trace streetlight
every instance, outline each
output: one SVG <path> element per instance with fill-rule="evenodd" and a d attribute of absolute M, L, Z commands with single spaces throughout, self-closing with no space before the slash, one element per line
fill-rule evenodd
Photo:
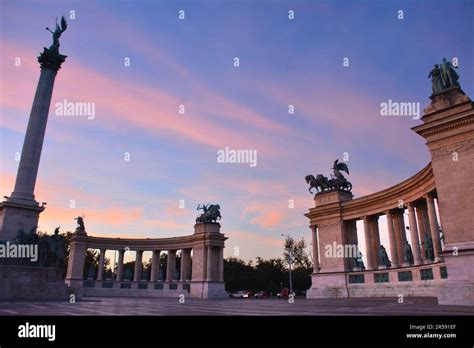
<path fill-rule="evenodd" d="M 291 250 L 290 248 L 286 248 L 288 252 L 289 271 L 289 280 L 290 294 L 293 294 L 292 279 L 292 272 L 291 274 L 292 268 L 292 263 Z M 282 234 L 280 235 L 289 238 L 287 239 L 292 238 L 288 235 Z"/>

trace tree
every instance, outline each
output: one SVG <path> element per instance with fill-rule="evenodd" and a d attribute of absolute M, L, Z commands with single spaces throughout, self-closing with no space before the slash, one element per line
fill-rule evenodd
<path fill-rule="evenodd" d="M 291 252 L 292 266 L 296 268 L 302 268 L 309 272 L 312 272 L 312 263 L 311 259 L 309 255 L 306 251 L 307 246 L 306 242 L 303 237 L 298 241 L 288 236 L 285 240 L 284 250 L 283 254 L 285 263 L 288 267 L 290 254 Z"/>
<path fill-rule="evenodd" d="M 230 292 L 234 292 L 240 290 L 255 290 L 254 273 L 254 269 L 250 262 L 246 264 L 243 260 L 232 257 L 230 257 L 224 260 L 224 278 L 226 290 Z"/>

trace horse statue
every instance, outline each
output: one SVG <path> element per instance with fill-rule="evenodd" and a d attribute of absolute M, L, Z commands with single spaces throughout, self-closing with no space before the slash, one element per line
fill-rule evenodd
<path fill-rule="evenodd" d="M 315 178 L 312 174 L 305 176 L 305 180 L 310 186 L 308 190 L 311 194 L 313 193 L 311 189 L 316 188 L 317 193 L 319 193 L 329 188 L 329 183 L 328 178 L 321 174 L 318 174 Z"/>
<path fill-rule="evenodd" d="M 216 222 L 221 219 L 220 209 L 220 205 L 216 204 L 212 205 L 207 205 L 203 204 L 203 207 L 199 204 L 196 210 L 203 210 L 203 212 L 200 216 L 196 218 L 196 223 L 212 223 Z"/>
<path fill-rule="evenodd" d="M 341 190 L 350 192 L 352 189 L 352 185 L 344 176 L 341 171 L 345 172 L 349 174 L 348 166 L 344 163 L 339 163 L 339 159 L 334 162 L 333 168 L 334 174 L 331 174 L 331 179 L 319 173 L 316 177 L 310 174 L 305 177 L 305 180 L 310 186 L 308 190 L 313 195 L 312 189 L 316 187 L 316 194 L 324 192 L 329 191 Z"/>

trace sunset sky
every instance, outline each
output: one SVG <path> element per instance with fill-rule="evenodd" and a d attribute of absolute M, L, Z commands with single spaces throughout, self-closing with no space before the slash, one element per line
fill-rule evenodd
<path fill-rule="evenodd" d="M 333 161 L 347 153 L 354 196 L 359 197 L 391 186 L 421 170 L 430 160 L 424 140 L 410 129 L 421 122 L 410 117 L 381 117 L 379 104 L 386 101 L 419 102 L 422 109 L 430 103 L 431 83 L 427 74 L 443 57 L 459 59 L 460 84 L 468 96 L 474 96 L 473 3 L 469 1 L 258 1 L 19 1 L 1 0 L 0 5 L 1 56 L 0 65 L 0 194 L 11 195 L 18 165 L 14 154 L 20 152 L 40 71 L 36 56 L 53 42 L 45 27 L 54 27 L 55 16 L 67 15 L 69 27 L 61 38 L 61 53 L 69 56 L 57 75 L 35 193 L 38 201 L 48 203 L 40 217 L 39 230 L 51 232 L 60 224 L 62 231 L 75 230 L 74 217 L 84 214 L 88 235 L 156 238 L 192 234 L 198 203 L 220 203 L 222 232 L 228 237 L 224 256 L 232 256 L 236 246 L 242 259 L 282 256 L 282 233 L 311 241 L 307 218 L 303 216 L 314 203 L 303 178 L 308 174 L 330 174 Z M 224 148 L 257 150 L 258 165 L 217 163 L 217 151 Z M 55 115 L 55 105 L 64 101 L 95 103 L 95 119 Z M 289 9 L 295 10 L 295 20 L 288 20 Z M 178 19 L 178 10 L 185 10 L 185 20 Z M 404 10 L 404 20 L 397 19 L 397 10 Z M 295 105 L 295 114 L 288 114 L 289 104 Z M 343 67 L 343 57 L 349 58 L 349 67 Z M 239 57 L 240 67 L 234 67 L 234 58 Z M 185 106 L 185 114 L 178 113 L 180 104 Z M 21 66 L 15 66 L 16 57 L 21 59 Z M 77 18 L 68 19 L 72 9 Z M 130 154 L 130 161 L 124 161 L 126 152 Z M 123 63 L 128 56 L 130 67 Z M 381 243 L 388 245 L 384 234 Z M 178 207 L 182 199 L 186 208 Z M 77 207 L 69 207 L 72 199 Z"/>

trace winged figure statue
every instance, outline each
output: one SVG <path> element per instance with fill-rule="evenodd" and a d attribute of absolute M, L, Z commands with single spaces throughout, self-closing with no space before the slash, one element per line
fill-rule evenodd
<path fill-rule="evenodd" d="M 53 44 L 48 49 L 57 52 L 59 52 L 59 45 L 60 47 L 59 39 L 64 31 L 67 29 L 67 23 L 64 16 L 62 16 L 60 25 L 57 23 L 58 19 L 56 16 L 56 26 L 54 31 L 53 31 L 48 27 L 45 29 L 52 33 L 53 40 Z"/>

